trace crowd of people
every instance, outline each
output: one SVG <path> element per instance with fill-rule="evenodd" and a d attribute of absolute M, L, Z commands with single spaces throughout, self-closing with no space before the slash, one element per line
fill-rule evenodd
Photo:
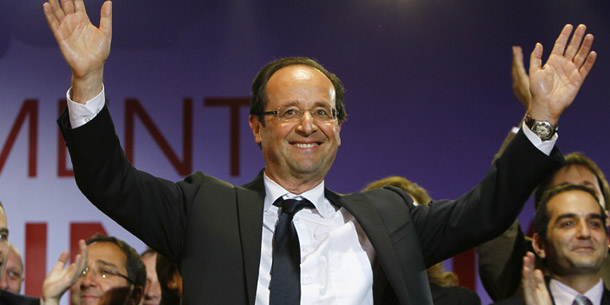
<path fill-rule="evenodd" d="M 68 108 L 57 121 L 70 151 L 78 187 L 94 205 L 151 247 L 140 255 L 122 240 L 99 234 L 79 243 L 80 253 L 68 264 L 68 253 L 63 253 L 44 281 L 41 299 L 20 296 L 23 267 L 17 249 L 3 250 L 8 254 L 0 287 L 0 304 L 56 304 L 69 289 L 71 304 L 425 304 L 482 304 L 476 293 L 459 286 L 457 275 L 443 270 L 442 261 L 476 246 L 481 279 L 490 296 L 499 304 L 559 305 L 586 304 L 610 304 L 609 286 L 607 213 L 610 191 L 602 170 L 581 152 L 563 156 L 556 146 L 558 118 L 574 99 L 598 56 L 591 49 L 593 37 L 584 26 L 564 26 L 547 61 L 543 65 L 541 44 L 536 45 L 530 59 L 529 74 L 525 70 L 521 48 L 513 47 L 513 89 L 525 108 L 524 120 L 510 133 L 482 183 L 456 200 L 432 200 L 424 188 L 402 177 L 391 177 L 372 182 L 361 193 L 337 194 L 325 186 L 324 180 L 340 145 L 341 126 L 346 117 L 343 86 L 339 78 L 313 59 L 298 57 L 277 59 L 261 69 L 253 83 L 249 123 L 255 140 L 261 150 L 266 166 L 251 183 L 238 187 L 197 171 L 176 184 L 135 169 L 125 158 L 104 101 L 103 65 L 109 55 L 112 32 L 112 3 L 107 1 L 102 5 L 100 27 L 91 25 L 82 0 L 51 0 L 43 4 L 46 18 L 72 74 L 72 85 L 67 95 Z M 526 238 L 515 220 L 534 188 L 536 212 L 533 237 Z M 6 216 L 0 208 L 0 230 L 6 229 Z"/>

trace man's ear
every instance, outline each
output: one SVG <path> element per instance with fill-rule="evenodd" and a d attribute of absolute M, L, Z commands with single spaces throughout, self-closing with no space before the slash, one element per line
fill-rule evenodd
<path fill-rule="evenodd" d="M 546 258 L 546 254 L 544 242 L 541 237 L 538 233 L 534 233 L 533 237 L 532 246 L 534 250 L 539 257 L 543 259 Z"/>
<path fill-rule="evenodd" d="M 261 134 L 262 130 L 261 130 L 263 127 L 258 116 L 254 115 L 250 115 L 249 118 L 249 124 L 251 128 L 256 143 L 260 145 L 261 141 L 262 143 L 262 138 Z"/>

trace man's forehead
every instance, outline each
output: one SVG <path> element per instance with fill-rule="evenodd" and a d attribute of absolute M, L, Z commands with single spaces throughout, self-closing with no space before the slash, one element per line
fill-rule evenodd
<path fill-rule="evenodd" d="M 313 103 L 322 103 L 327 104 L 332 107 L 336 107 L 336 94 L 334 86 L 331 80 L 319 70 L 311 66 L 298 64 L 300 65 L 292 65 L 281 68 L 274 73 L 266 84 L 265 90 L 267 102 L 271 108 L 290 103 L 301 105 Z"/>
<path fill-rule="evenodd" d="M 601 215 L 601 209 L 596 199 L 588 192 L 581 190 L 570 190 L 568 191 L 562 192 L 550 198 L 547 204 L 547 208 L 552 219 L 556 219 L 564 215 L 586 216 L 589 215 Z"/>
<path fill-rule="evenodd" d="M 88 259 L 92 264 L 94 263 L 104 265 L 114 265 L 118 267 L 126 268 L 126 256 L 119 246 L 111 242 L 102 241 L 98 241 L 87 245 L 88 251 Z"/>

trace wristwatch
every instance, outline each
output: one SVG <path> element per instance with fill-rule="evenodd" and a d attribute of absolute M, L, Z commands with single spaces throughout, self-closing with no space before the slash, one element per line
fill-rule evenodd
<path fill-rule="evenodd" d="M 552 125 L 549 121 L 543 120 L 542 121 L 536 120 L 529 116 L 527 113 L 524 120 L 525 125 L 535 134 L 543 141 L 549 140 L 554 136 L 558 129 L 558 127 Z"/>

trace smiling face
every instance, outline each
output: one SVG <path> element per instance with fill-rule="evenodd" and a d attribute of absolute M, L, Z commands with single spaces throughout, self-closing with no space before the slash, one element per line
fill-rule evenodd
<path fill-rule="evenodd" d="M 264 127 L 256 116 L 250 116 L 250 123 L 256 143 L 260 144 L 266 165 L 266 174 L 272 179 L 291 191 L 299 193 L 308 189 L 295 190 L 290 184 L 306 185 L 313 187 L 322 181 L 333 163 L 337 150 L 341 143 L 340 136 L 340 126 L 337 121 L 321 122 L 314 120 L 309 112 L 305 111 L 301 120 L 287 122 L 281 121 L 274 115 L 266 115 Z M 328 106 L 335 109 L 335 90 L 330 80 L 323 74 L 313 67 L 302 65 L 292 65 L 280 69 L 273 74 L 266 85 L 266 106 L 264 111 L 274 111 L 284 105 L 293 105 L 303 109 L 311 109 L 317 106 Z"/>
<path fill-rule="evenodd" d="M 109 242 L 95 242 L 88 245 L 88 261 L 87 266 L 90 270 L 84 275 L 80 277 L 72 287 L 72 304 L 89 305 L 98 304 L 104 293 L 114 288 L 121 287 L 128 287 L 129 283 L 125 278 L 115 275 L 107 275 L 110 273 L 117 272 L 127 276 L 126 261 L 126 255 L 116 244 Z M 106 273 L 106 277 L 101 276 Z"/>
<path fill-rule="evenodd" d="M 547 206 L 550 218 L 547 227 L 547 242 L 543 241 L 538 234 L 534 234 L 534 247 L 539 256 L 546 259 L 546 263 L 552 274 L 561 276 L 581 274 L 599 274 L 602 263 L 608 252 L 608 238 L 602 217 L 604 217 L 599 204 L 591 194 L 581 190 L 570 190 L 555 195 L 548 201 Z"/>

